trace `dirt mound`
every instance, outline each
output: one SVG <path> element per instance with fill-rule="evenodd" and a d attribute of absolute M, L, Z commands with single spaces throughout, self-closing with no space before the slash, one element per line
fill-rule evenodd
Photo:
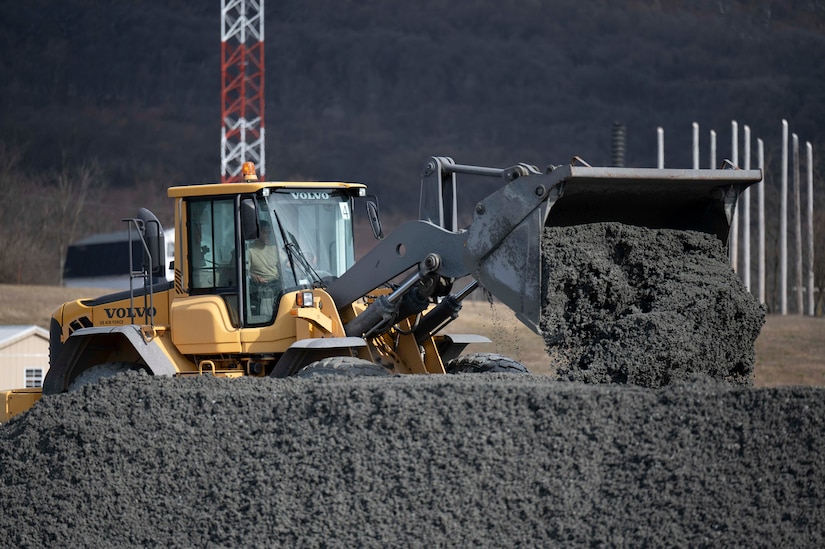
<path fill-rule="evenodd" d="M 0 546 L 236 547 L 537 546 L 823 546 L 825 536 L 825 390 L 809 388 L 755 389 L 699 380 L 655 390 L 631 386 L 568 383 L 537 376 L 475 375 L 377 378 L 266 379 L 156 378 L 130 373 L 72 393 L 47 397 L 29 412 L 0 427 Z"/>
<path fill-rule="evenodd" d="M 765 310 L 744 287 L 730 267 L 723 244 L 712 235 L 690 231 L 656 230 L 611 223 L 545 229 L 543 244 L 544 301 L 542 311 L 542 328 L 548 350 L 563 361 L 557 373 L 561 379 L 591 383 L 627 383 L 650 387 L 659 387 L 700 374 L 738 384 L 752 384 L 754 344 L 765 319 Z"/>

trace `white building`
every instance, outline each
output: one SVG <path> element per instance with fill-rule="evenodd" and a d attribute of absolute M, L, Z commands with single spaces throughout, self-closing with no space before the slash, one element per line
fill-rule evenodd
<path fill-rule="evenodd" d="M 45 329 L 33 325 L 27 326 L 14 325 L 10 326 L 0 326 L 0 390 L 41 387 L 44 378 L 49 367 L 49 334 Z"/>

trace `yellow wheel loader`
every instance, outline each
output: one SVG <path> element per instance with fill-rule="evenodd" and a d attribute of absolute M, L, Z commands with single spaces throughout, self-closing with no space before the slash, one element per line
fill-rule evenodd
<path fill-rule="evenodd" d="M 142 370 L 152 375 L 267 376 L 427 374 L 458 372 L 526 372 L 519 362 L 494 354 L 460 355 L 468 344 L 490 341 L 480 336 L 444 333 L 444 328 L 458 316 L 462 300 L 480 286 L 513 310 L 521 321 L 538 334 L 542 302 L 541 252 L 543 228 L 610 221 L 646 227 L 704 231 L 726 242 L 736 202 L 742 190 L 762 178 L 759 170 L 741 170 L 729 165 L 717 170 L 610 168 L 591 167 L 579 159 L 541 171 L 526 163 L 503 169 L 457 164 L 445 156 L 427 159 L 421 176 L 420 217 L 383 237 L 376 199 L 367 195 L 365 185 L 339 182 L 259 182 L 251 166 L 244 166 L 244 182 L 171 187 L 168 192 L 175 205 L 174 282 L 165 281 L 163 229 L 153 213 L 141 208 L 137 218 L 126 220 L 144 250 L 142 260 L 132 262 L 131 290 L 63 304 L 54 312 L 50 329 L 50 365 L 41 393 L 54 395 L 127 370 Z M 470 223 L 459 228 L 457 175 L 496 178 L 501 184 L 492 194 L 476 202 Z M 354 261 L 353 212 L 357 200 L 363 200 L 378 244 L 358 261 Z M 31 406 L 39 395 L 30 391 L 4 392 L 5 419 Z M 468 276 L 473 282 L 454 290 L 453 283 Z"/>

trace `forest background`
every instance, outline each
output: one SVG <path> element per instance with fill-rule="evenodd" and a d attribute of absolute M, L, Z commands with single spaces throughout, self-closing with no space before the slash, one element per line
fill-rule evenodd
<path fill-rule="evenodd" d="M 382 217 L 389 228 L 417 216 L 419 175 L 425 159 L 433 155 L 452 156 L 458 163 L 505 167 L 524 161 L 542 167 L 580 156 L 593 165 L 610 165 L 613 124 L 620 121 L 627 130 L 625 165 L 644 168 L 656 166 L 656 128 L 664 128 L 666 167 L 691 167 L 691 123 L 701 125 L 701 167 L 707 167 L 709 130 L 717 131 L 717 159 L 731 158 L 731 120 L 750 127 L 755 151 L 756 137 L 765 141 L 769 309 L 776 303 L 781 124 L 784 118 L 803 143 L 811 141 L 814 153 L 816 286 L 825 286 L 825 191 L 822 184 L 825 162 L 825 1 L 715 0 L 606 1 L 552 0 L 402 1 L 288 0 L 266 3 L 265 68 L 267 179 L 361 181 L 381 197 Z M 167 187 L 220 180 L 220 3 L 197 0 L 138 0 L 127 3 L 110 0 L 0 0 L 0 283 L 59 285 L 67 244 L 92 234 L 126 229 L 121 220 L 148 206 L 168 226 L 173 218 Z M 493 182 L 474 182 L 460 190 L 467 204 L 491 191 Z M 371 247 L 370 238 L 359 239 L 359 251 Z"/>

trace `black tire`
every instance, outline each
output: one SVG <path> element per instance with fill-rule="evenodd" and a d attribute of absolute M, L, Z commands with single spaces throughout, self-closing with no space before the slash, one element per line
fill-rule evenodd
<path fill-rule="evenodd" d="M 69 385 L 68 390 L 73 391 L 85 386 L 99 381 L 100 379 L 112 377 L 128 371 L 137 371 L 141 369 L 137 364 L 124 362 L 111 362 L 93 366 L 80 373 Z"/>
<path fill-rule="evenodd" d="M 323 359 L 309 364 L 295 374 L 295 377 L 307 378 L 317 375 L 335 375 L 352 377 L 359 376 L 389 376 L 390 372 L 382 366 L 363 359 L 352 357 L 337 356 Z"/>
<path fill-rule="evenodd" d="M 496 373 L 529 374 L 529 370 L 521 363 L 504 355 L 489 353 L 477 353 L 459 356 L 447 362 L 445 366 L 446 371 L 450 374 L 473 373 Z"/>

